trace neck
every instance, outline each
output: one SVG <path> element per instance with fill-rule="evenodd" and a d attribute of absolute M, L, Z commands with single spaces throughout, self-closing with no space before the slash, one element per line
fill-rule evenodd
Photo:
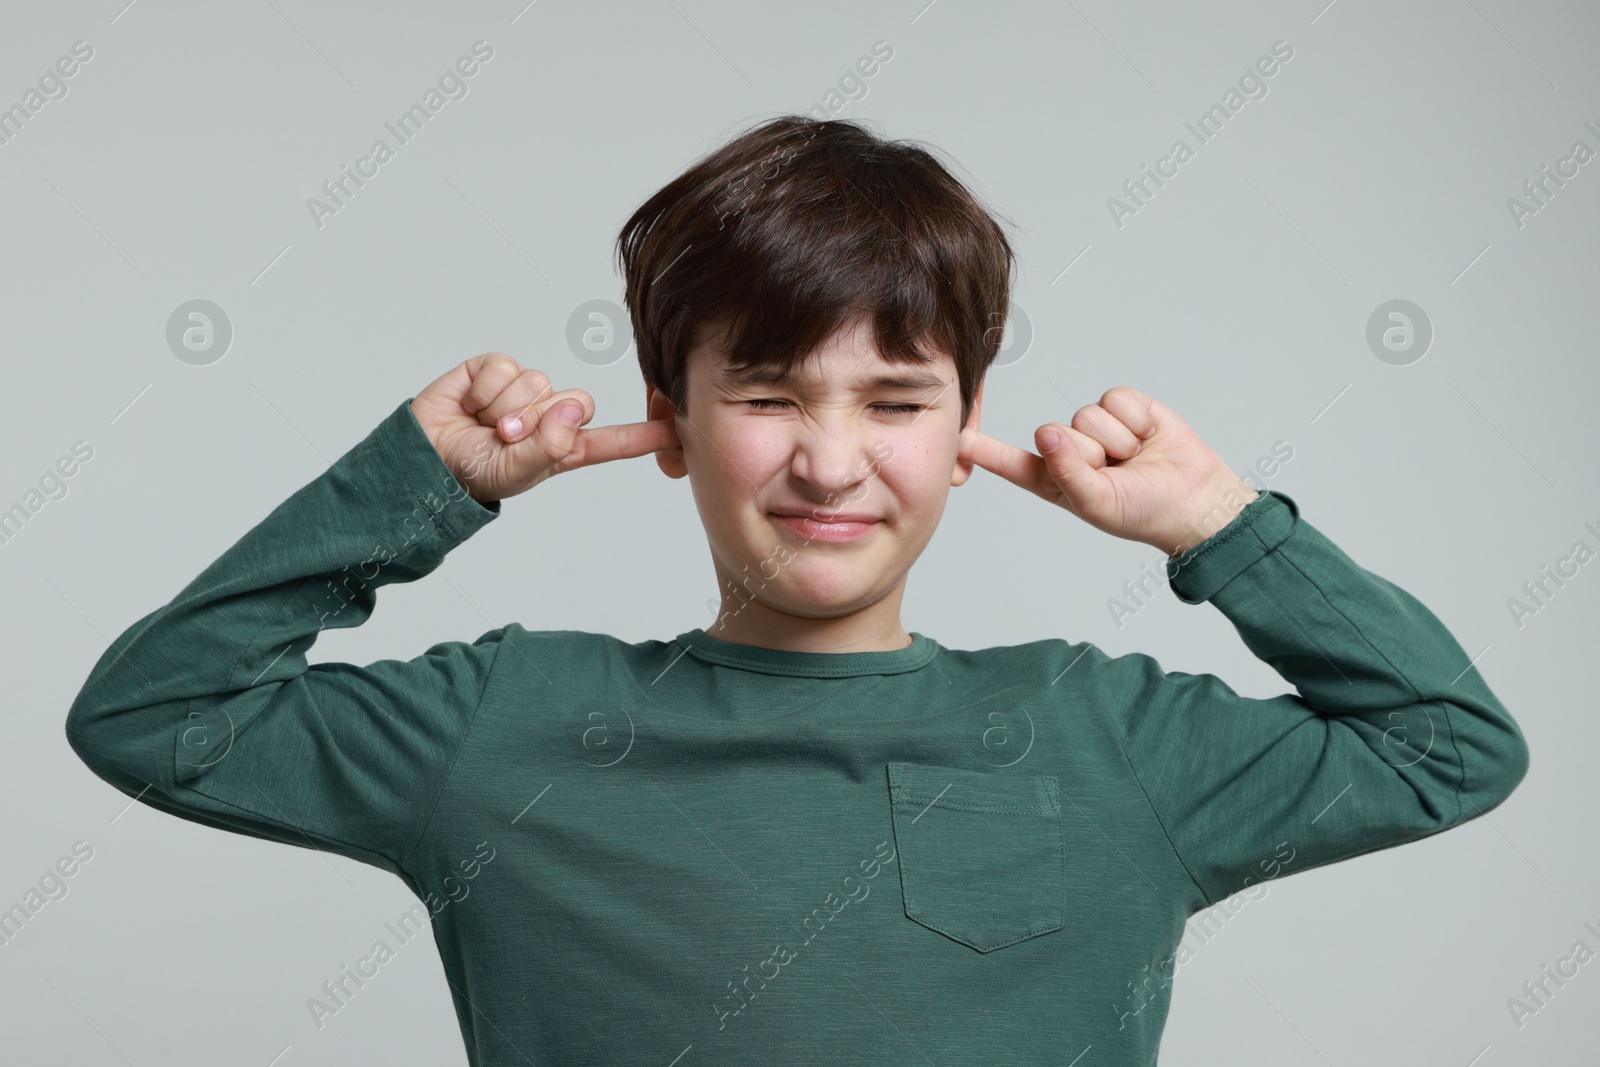
<path fill-rule="evenodd" d="M 725 591 L 717 618 L 703 628 L 708 635 L 725 641 L 786 651 L 832 653 L 898 650 L 909 646 L 913 640 L 900 624 L 899 609 L 904 583 L 900 583 L 892 594 L 852 612 L 831 617 L 814 617 L 795 615 L 755 599 L 746 600 Z"/>

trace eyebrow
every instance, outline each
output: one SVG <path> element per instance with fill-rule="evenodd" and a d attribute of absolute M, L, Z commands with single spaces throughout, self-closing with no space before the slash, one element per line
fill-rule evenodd
<path fill-rule="evenodd" d="M 946 382 L 930 372 L 909 370 L 878 375 L 864 381 L 862 386 L 867 389 L 920 389 L 943 388 Z M 772 384 L 791 380 L 791 375 L 774 366 L 754 366 L 741 369 L 723 369 L 722 374 L 731 383 L 742 385 Z"/>

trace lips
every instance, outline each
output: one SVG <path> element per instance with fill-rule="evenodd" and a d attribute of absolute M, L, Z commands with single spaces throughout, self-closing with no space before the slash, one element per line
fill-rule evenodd
<path fill-rule="evenodd" d="M 829 524 L 838 523 L 872 523 L 880 520 L 880 516 L 862 512 L 832 511 L 821 507 L 813 509 L 799 509 L 785 508 L 773 509 L 772 514 L 781 517 L 803 518 L 819 523 Z"/>
<path fill-rule="evenodd" d="M 855 540 L 871 532 L 881 523 L 880 517 L 861 512 L 824 513 L 826 517 L 819 517 L 809 512 L 797 513 L 786 509 L 772 512 L 773 518 L 778 525 L 789 529 L 808 542 L 815 541 L 840 542 Z"/>

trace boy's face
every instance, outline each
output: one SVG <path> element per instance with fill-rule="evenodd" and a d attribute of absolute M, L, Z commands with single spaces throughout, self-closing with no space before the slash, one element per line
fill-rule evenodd
<path fill-rule="evenodd" d="M 687 359 L 687 416 L 675 418 L 682 451 L 656 453 L 659 466 L 672 478 L 688 474 L 716 567 L 724 621 L 731 610 L 742 615 L 740 631 L 767 631 L 801 619 L 829 619 L 869 611 L 899 632 L 899 605 L 906 575 L 930 539 L 941 517 L 950 487 L 962 484 L 973 470 L 970 461 L 958 459 L 960 393 L 954 360 L 945 352 L 929 365 L 895 365 L 881 359 L 864 322 L 841 330 L 783 380 L 741 381 L 702 329 Z M 652 387 L 647 390 L 648 418 L 673 416 L 667 399 Z M 980 387 L 966 425 L 978 430 L 982 392 Z M 772 380 L 773 372 L 755 367 L 754 372 Z"/>

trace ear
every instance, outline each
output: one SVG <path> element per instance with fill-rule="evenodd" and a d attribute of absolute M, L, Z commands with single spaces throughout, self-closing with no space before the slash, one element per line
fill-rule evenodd
<path fill-rule="evenodd" d="M 961 486 L 970 476 L 974 467 L 972 461 L 962 458 L 958 447 L 958 455 L 952 471 L 951 482 L 952 487 Z M 974 398 L 965 428 L 975 432 L 979 430 L 983 393 L 986 378 L 980 382 Z"/>
<path fill-rule="evenodd" d="M 682 448 L 658 450 L 655 454 L 656 462 L 664 474 L 675 479 L 687 476 L 687 467 Z M 676 418 L 676 414 L 668 398 L 652 385 L 647 384 L 646 391 L 647 419 Z M 686 421 L 678 417 L 677 424 L 681 425 Z"/>

